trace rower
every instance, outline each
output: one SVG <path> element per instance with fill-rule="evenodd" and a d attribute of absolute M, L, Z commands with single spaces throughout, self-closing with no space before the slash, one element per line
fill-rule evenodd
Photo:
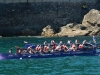
<path fill-rule="evenodd" d="M 86 40 L 84 40 L 82 44 L 87 44 Z"/>
<path fill-rule="evenodd" d="M 55 41 L 53 40 L 51 42 L 52 48 L 54 51 L 57 45 Z"/>
<path fill-rule="evenodd" d="M 76 49 L 76 45 L 74 44 L 72 44 L 71 48 L 74 52 Z"/>
<path fill-rule="evenodd" d="M 82 49 L 83 48 L 83 44 L 80 44 L 79 47 L 79 49 Z"/>
<path fill-rule="evenodd" d="M 67 45 L 63 44 L 61 47 L 61 50 L 67 51 L 68 49 Z"/>
<path fill-rule="evenodd" d="M 56 42 L 53 40 L 51 40 L 51 45 L 54 46 L 56 45 Z"/>
<path fill-rule="evenodd" d="M 41 52 L 41 45 L 37 45 L 35 49 L 36 49 L 36 52 Z"/>
<path fill-rule="evenodd" d="M 47 45 L 47 41 L 44 41 L 43 45 L 44 43 L 44 46 Z"/>
<path fill-rule="evenodd" d="M 61 40 L 58 45 L 62 46 L 61 45 L 63 44 Z"/>
<path fill-rule="evenodd" d="M 61 46 L 59 44 L 57 47 L 56 45 L 55 51 L 60 51 L 61 50 Z"/>
<path fill-rule="evenodd" d="M 74 45 L 79 46 L 79 42 L 76 38 L 75 43 L 76 44 Z"/>
<path fill-rule="evenodd" d="M 9 51 L 9 54 L 12 54 L 12 47 Z"/>
<path fill-rule="evenodd" d="M 71 40 L 68 40 L 67 43 L 68 46 L 71 46 L 72 43 Z"/>
<path fill-rule="evenodd" d="M 32 46 L 29 46 L 27 49 L 28 51 L 32 49 Z"/>
<path fill-rule="evenodd" d="M 45 46 L 44 47 L 44 52 L 49 52 L 49 48 L 50 49 L 48 45 L 47 45 Z"/>

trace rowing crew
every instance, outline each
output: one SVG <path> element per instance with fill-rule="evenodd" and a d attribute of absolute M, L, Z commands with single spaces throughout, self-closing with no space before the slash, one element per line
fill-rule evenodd
<path fill-rule="evenodd" d="M 43 53 L 56 52 L 63 52 L 74 51 L 87 50 L 89 49 L 86 47 L 86 43 L 87 44 L 91 45 L 89 47 L 91 48 L 88 50 L 93 50 L 94 47 L 92 47 L 94 46 L 86 42 L 86 40 L 83 41 L 83 43 L 79 43 L 79 41 L 77 40 L 75 40 L 75 45 L 73 42 L 72 44 L 70 40 L 69 39 L 67 45 L 62 43 L 62 42 L 61 40 L 59 44 L 55 44 L 57 43 L 53 40 L 50 45 L 49 43 L 48 45 L 45 41 L 44 45 L 37 45 L 34 50 L 32 47 L 33 46 L 30 46 L 26 49 L 17 48 L 17 54 L 22 54 L 27 53 L 31 54 L 38 53 Z"/>

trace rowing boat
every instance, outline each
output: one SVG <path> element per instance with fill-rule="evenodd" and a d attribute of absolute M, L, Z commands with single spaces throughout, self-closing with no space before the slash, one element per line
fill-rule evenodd
<path fill-rule="evenodd" d="M 23 54 L 8 54 L 10 53 L 4 54 L 0 54 L 0 60 L 7 59 L 27 59 L 40 58 L 50 58 L 59 57 L 72 56 L 99 56 L 100 54 L 100 52 L 96 52 L 96 48 L 92 49 L 94 50 L 84 51 L 75 51 L 61 52 L 56 52 L 42 53 L 37 53 L 31 54 L 27 53 Z"/>
<path fill-rule="evenodd" d="M 8 53 L 0 53 L 0 60 L 7 59 L 29 59 L 42 58 L 51 58 L 60 57 L 73 56 L 99 56 L 100 55 L 100 51 L 98 51 L 98 48 L 95 43 L 94 45 L 92 44 L 93 45 L 90 44 L 89 43 L 88 48 L 79 49 L 74 51 L 75 50 L 61 51 L 63 50 L 59 51 L 55 51 L 51 52 L 53 51 L 51 50 L 47 52 L 37 52 L 33 53 L 35 52 L 31 53 L 27 52 L 21 53 L 23 52 L 19 53 L 12 54 L 12 52 Z M 32 48 L 33 49 L 37 48 L 35 47 L 37 46 L 32 44 L 26 43 L 25 45 L 25 49 L 27 49 L 30 45 Z M 17 52 L 22 49 L 18 48 L 17 47 Z M 90 45 L 91 48 L 89 48 L 89 45 Z"/>

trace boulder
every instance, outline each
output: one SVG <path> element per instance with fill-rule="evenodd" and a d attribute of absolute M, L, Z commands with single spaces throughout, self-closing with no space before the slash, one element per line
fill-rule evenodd
<path fill-rule="evenodd" d="M 87 27 L 87 30 L 92 32 L 88 35 L 100 35 L 100 11 L 96 10 L 97 9 L 93 9 L 89 11 L 90 12 L 86 14 L 83 19 L 82 24 Z"/>
<path fill-rule="evenodd" d="M 85 36 L 89 34 L 90 34 L 91 31 L 88 31 L 86 26 L 85 26 L 81 24 L 74 25 L 73 23 L 73 25 L 69 24 L 67 24 L 67 25 L 60 28 L 60 32 L 55 35 L 62 36 L 83 36 L 81 35 Z"/>
<path fill-rule="evenodd" d="M 27 36 L 33 36 L 37 34 L 37 31 L 33 29 L 29 28 L 25 28 L 27 29 L 24 29 L 20 32 L 22 32 L 22 35 Z"/>
<path fill-rule="evenodd" d="M 41 35 L 44 36 L 54 36 L 54 32 L 55 33 L 53 29 L 52 29 L 50 25 L 49 25 L 44 28 L 43 29 Z"/>
<path fill-rule="evenodd" d="M 87 36 L 96 35 L 100 35 L 100 11 L 96 10 L 97 9 L 93 9 L 89 11 L 90 12 L 86 14 L 83 19 L 82 24 L 78 24 L 70 23 L 62 27 L 61 26 L 59 32 L 55 34 L 53 29 L 52 29 L 50 25 L 49 25 L 44 28 L 42 33 L 41 34 L 41 35 L 46 36 Z"/>
<path fill-rule="evenodd" d="M 96 10 L 97 9 L 93 9 L 89 11 L 90 12 L 86 14 L 83 19 L 82 24 L 86 26 L 100 26 L 100 11 Z"/>

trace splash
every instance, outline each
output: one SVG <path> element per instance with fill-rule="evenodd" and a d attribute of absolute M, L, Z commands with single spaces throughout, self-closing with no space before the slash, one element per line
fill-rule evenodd
<path fill-rule="evenodd" d="M 3 60 L 4 58 L 1 53 L 0 55 L 0 60 Z"/>

